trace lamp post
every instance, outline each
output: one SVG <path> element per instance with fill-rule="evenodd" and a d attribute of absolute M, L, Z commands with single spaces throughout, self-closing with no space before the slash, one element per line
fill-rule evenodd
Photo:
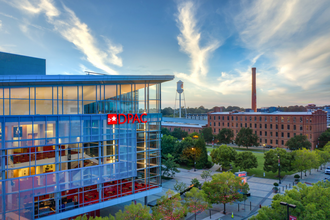
<path fill-rule="evenodd" d="M 280 171 L 280 157 L 278 153 L 278 159 L 279 173 L 279 184 L 281 184 Z"/>
<path fill-rule="evenodd" d="M 263 151 L 265 154 L 265 142 L 263 145 Z"/>
<path fill-rule="evenodd" d="M 287 206 L 287 220 L 289 220 L 289 209 L 290 207 L 294 209 L 296 208 L 296 205 L 285 203 L 287 202 L 280 202 L 281 205 Z"/>
<path fill-rule="evenodd" d="M 195 166 L 196 162 L 196 153 L 195 148 L 192 147 L 192 151 L 194 152 L 194 173 L 196 170 Z"/>

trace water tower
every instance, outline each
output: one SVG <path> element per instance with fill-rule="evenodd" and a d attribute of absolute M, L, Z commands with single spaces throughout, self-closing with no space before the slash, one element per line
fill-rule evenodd
<path fill-rule="evenodd" d="M 183 86 L 183 83 L 180 79 L 177 83 L 177 88 L 176 92 L 177 91 L 175 100 L 175 104 L 173 117 L 175 117 L 176 109 L 176 103 L 178 99 L 179 103 L 179 118 L 181 118 L 181 106 L 182 100 L 184 101 L 184 105 L 185 115 L 187 118 L 187 113 L 185 101 L 185 98 Z M 180 96 L 183 95 L 183 97 Z M 176 97 L 179 96 L 179 98 Z"/>

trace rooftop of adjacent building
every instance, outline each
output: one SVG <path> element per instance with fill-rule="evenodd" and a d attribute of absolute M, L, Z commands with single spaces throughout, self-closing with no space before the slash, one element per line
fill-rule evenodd
<path fill-rule="evenodd" d="M 203 126 L 207 124 L 207 120 L 198 120 L 182 118 L 165 117 L 163 117 L 162 120 L 162 125 L 163 123 L 170 124 L 179 124 L 183 125 L 181 124 L 188 125 L 199 125 Z"/>

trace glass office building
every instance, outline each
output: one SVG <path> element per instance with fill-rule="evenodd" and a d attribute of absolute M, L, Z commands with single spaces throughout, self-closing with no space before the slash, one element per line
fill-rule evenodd
<path fill-rule="evenodd" d="M 85 75 L 57 76 L 53 75 L 31 76 L 0 76 L 0 220 L 11 219 L 19 220 L 32 219 L 63 219 L 116 204 L 144 197 L 161 191 L 160 147 L 161 97 L 161 83 L 173 79 L 173 76 L 105 76 Z M 144 120 L 121 121 L 118 117 L 119 124 L 108 124 L 108 114 L 122 114 L 121 117 L 138 117 Z"/>

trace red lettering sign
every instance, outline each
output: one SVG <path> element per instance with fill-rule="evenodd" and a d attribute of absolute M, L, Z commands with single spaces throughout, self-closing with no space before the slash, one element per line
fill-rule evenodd
<path fill-rule="evenodd" d="M 143 120 L 143 116 L 147 116 L 147 114 L 145 113 L 141 114 L 139 118 L 138 114 L 127 114 L 127 116 L 124 114 L 108 114 L 108 125 L 115 124 L 133 123 L 137 122 L 138 123 L 147 123 L 147 120 Z"/>
<path fill-rule="evenodd" d="M 289 216 L 289 220 L 297 220 L 297 217 L 290 215 Z"/>

